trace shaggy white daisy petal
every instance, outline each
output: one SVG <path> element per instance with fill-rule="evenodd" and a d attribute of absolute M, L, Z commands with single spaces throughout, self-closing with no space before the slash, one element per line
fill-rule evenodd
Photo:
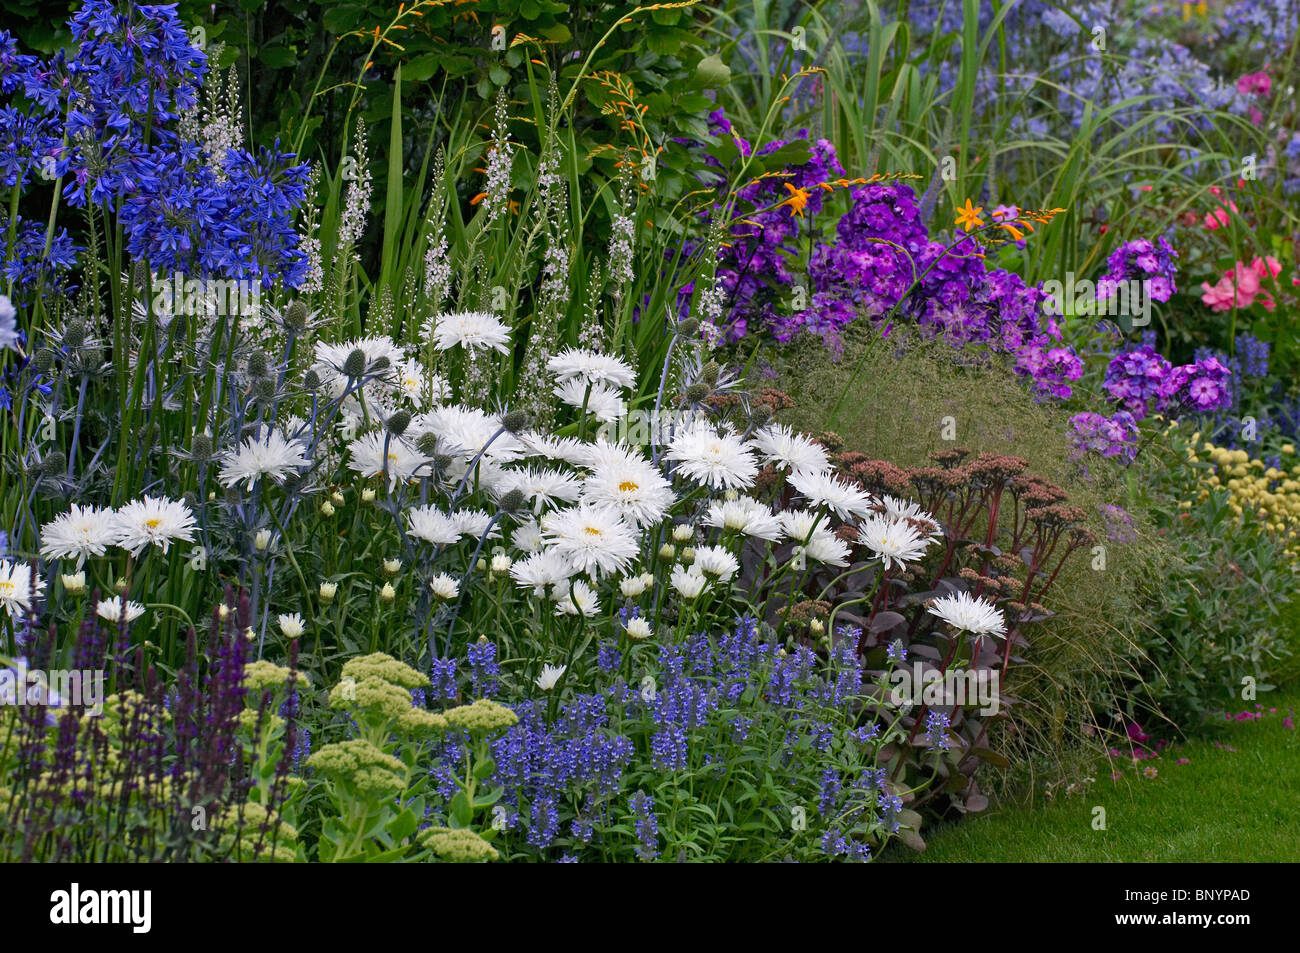
<path fill-rule="evenodd" d="M 459 526 L 453 518 L 432 505 L 411 508 L 405 513 L 410 534 L 436 546 L 452 545 L 460 539 L 461 534 Z"/>
<path fill-rule="evenodd" d="M 587 383 L 629 388 L 635 385 L 635 374 L 631 366 L 618 358 L 593 351 L 570 347 L 550 358 L 546 368 L 562 382 L 574 379 Z"/>
<path fill-rule="evenodd" d="M 542 509 L 562 503 L 576 503 L 581 495 L 581 485 L 578 479 L 572 475 L 554 468 L 531 467 L 503 471 L 493 490 L 498 499 L 515 490 L 521 492 L 530 503 L 534 513 L 540 513 Z"/>
<path fill-rule="evenodd" d="M 402 351 L 387 335 L 368 338 L 355 339 L 336 344 L 317 341 L 315 345 L 315 369 L 323 381 L 337 387 L 346 381 L 345 365 L 350 355 L 359 349 L 365 357 L 365 369 L 372 372 L 376 363 L 382 358 L 387 361 L 387 371 L 377 372 L 380 378 L 391 374 L 396 367 L 406 359 Z"/>
<path fill-rule="evenodd" d="M 40 595 L 45 587 L 45 582 L 27 565 L 0 560 L 0 605 L 15 619 L 19 619 L 30 610 L 33 598 Z"/>
<path fill-rule="evenodd" d="M 781 524 L 768 505 L 748 497 L 742 497 L 733 501 L 719 501 L 711 503 L 703 520 L 704 525 L 769 541 L 776 541 L 782 534 Z"/>
<path fill-rule="evenodd" d="M 556 685 L 567 669 L 567 665 L 554 666 L 545 664 L 539 676 L 535 680 L 535 684 L 543 691 L 551 691 Z"/>
<path fill-rule="evenodd" d="M 876 502 L 872 496 L 842 480 L 829 471 L 822 471 L 814 473 L 797 471 L 791 475 L 791 484 L 814 508 L 824 506 L 846 521 L 854 517 L 864 518 L 874 514 Z"/>
<path fill-rule="evenodd" d="M 929 603 L 927 611 L 953 626 L 976 635 L 1006 636 L 1006 625 L 1004 615 L 994 604 L 982 597 L 972 596 L 963 590 L 935 598 Z"/>
<path fill-rule="evenodd" d="M 440 573 L 431 578 L 430 587 L 436 598 L 444 600 L 450 600 L 456 598 L 459 594 L 459 582 L 448 574 Z"/>
<path fill-rule="evenodd" d="M 633 641 L 643 641 L 652 637 L 654 633 L 651 625 L 648 620 L 640 617 L 635 617 L 628 620 L 626 627 L 626 632 L 629 639 Z"/>
<path fill-rule="evenodd" d="M 309 466 L 310 462 L 305 456 L 306 446 L 298 440 L 291 440 L 277 430 L 268 430 L 264 436 L 248 438 L 238 448 L 227 450 L 220 455 L 221 467 L 218 478 L 223 485 L 230 487 L 242 481 L 250 492 L 260 477 L 268 477 L 281 484 L 287 476 Z"/>
<path fill-rule="evenodd" d="M 735 434 L 718 432 L 707 422 L 699 421 L 673 437 L 668 447 L 667 458 L 678 463 L 677 469 L 694 482 L 717 489 L 743 489 L 751 486 L 759 469 L 748 444 Z"/>
<path fill-rule="evenodd" d="M 839 567 L 847 567 L 850 554 L 849 547 L 830 530 L 825 517 L 818 519 L 818 514 L 808 510 L 789 510 L 781 513 L 778 518 L 785 536 L 796 544 L 794 558 L 802 557 L 824 564 Z"/>
<path fill-rule="evenodd" d="M 556 607 L 556 615 L 580 615 L 587 618 L 595 616 L 600 610 L 599 600 L 594 590 L 586 583 L 580 580 L 574 580 L 567 591 L 558 599 Z"/>
<path fill-rule="evenodd" d="M 40 554 L 47 559 L 58 558 L 76 558 L 76 564 L 79 569 L 87 556 L 102 556 L 108 547 L 116 543 L 117 533 L 114 512 L 110 509 L 72 504 L 69 512 L 61 514 L 40 528 Z"/>
<path fill-rule="evenodd" d="M 573 466 L 587 466 L 590 444 L 572 437 L 558 438 L 535 431 L 524 431 L 518 438 L 525 449 L 526 456 L 539 456 L 567 463 Z"/>
<path fill-rule="evenodd" d="M 540 525 L 534 520 L 530 520 L 519 525 L 511 536 L 511 543 L 516 549 L 526 553 L 535 553 L 540 551 L 542 547 L 542 541 Z"/>
<path fill-rule="evenodd" d="M 491 313 L 470 311 L 442 314 L 435 319 L 432 333 L 434 346 L 437 350 L 444 351 L 456 346 L 472 349 L 491 348 L 506 354 L 510 333 L 501 320 Z"/>
<path fill-rule="evenodd" d="M 372 432 L 351 442 L 348 446 L 348 468 L 365 477 L 386 476 L 390 491 L 400 482 L 408 482 L 429 465 L 427 460 L 401 437 L 384 432 Z"/>
<path fill-rule="evenodd" d="M 563 382 L 555 387 L 553 392 L 563 403 L 578 409 L 586 408 L 586 412 L 591 414 L 604 423 L 612 423 L 625 416 L 627 411 L 626 403 L 618 391 L 598 383 L 590 384 L 577 377 Z"/>
<path fill-rule="evenodd" d="M 670 579 L 670 584 L 684 599 L 691 600 L 695 599 L 704 591 L 709 583 L 702 573 L 695 569 L 678 565 L 673 568 Z"/>
<path fill-rule="evenodd" d="M 533 590 L 533 594 L 540 598 L 545 596 L 547 587 L 564 583 L 573 573 L 572 567 L 564 557 L 557 553 L 549 551 L 537 552 L 511 565 L 509 573 L 519 587 Z"/>
<path fill-rule="evenodd" d="M 765 463 L 770 463 L 780 470 L 787 470 L 797 473 L 819 473 L 829 468 L 829 460 L 825 449 L 817 442 L 785 425 L 770 424 L 756 431 L 753 437 L 753 444 Z"/>
<path fill-rule="evenodd" d="M 542 517 L 541 523 L 544 540 L 549 548 L 563 556 L 577 572 L 592 575 L 624 571 L 640 551 L 636 532 L 613 507 L 606 505 L 592 505 L 585 502 L 576 507 L 551 512 Z"/>
<path fill-rule="evenodd" d="M 195 520 L 191 510 L 184 502 L 146 496 L 141 500 L 128 503 L 119 510 L 115 517 L 117 532 L 117 545 L 137 556 L 148 546 L 157 546 L 166 554 L 174 541 L 192 542 L 194 538 Z"/>
<path fill-rule="evenodd" d="M 901 520 L 913 520 L 928 524 L 933 527 L 932 531 L 921 530 L 918 526 L 918 531 L 934 540 L 943 537 L 942 527 L 933 515 L 922 509 L 918 503 L 887 495 L 880 497 L 880 503 L 886 515 Z"/>
<path fill-rule="evenodd" d="M 426 408 L 445 401 L 450 395 L 450 385 L 446 379 L 425 369 L 418 361 L 411 360 L 403 363 L 399 366 L 397 377 L 397 386 L 403 395 L 418 408 Z"/>
<path fill-rule="evenodd" d="M 720 582 L 729 582 L 739 570 L 739 565 L 735 556 L 721 546 L 703 546 L 695 548 L 695 556 L 692 566 L 708 578 L 716 579 Z"/>
<path fill-rule="evenodd" d="M 525 455 L 525 447 L 513 434 L 503 429 L 501 415 L 488 413 L 478 408 L 446 404 L 412 420 L 411 429 L 413 433 L 432 432 L 440 440 L 440 452 L 461 456 L 467 462 L 482 453 L 483 457 L 501 463 L 517 460 Z"/>
<path fill-rule="evenodd" d="M 99 601 L 96 606 L 96 615 L 112 623 L 117 624 L 121 622 L 124 609 L 127 623 L 133 622 L 145 613 L 145 607 L 137 602 L 127 601 L 124 608 L 123 602 L 120 596 L 115 596 L 111 599 Z"/>
<path fill-rule="evenodd" d="M 858 529 L 858 540 L 880 558 L 885 568 L 902 568 L 908 563 L 922 558 L 931 541 L 921 535 L 913 525 L 905 520 L 879 515 L 864 520 Z"/>
<path fill-rule="evenodd" d="M 305 625 L 304 621 L 299 613 L 279 614 L 277 618 L 278 627 L 285 638 L 292 639 L 300 638 L 305 632 Z"/>
<path fill-rule="evenodd" d="M 476 540 L 487 534 L 487 538 L 493 539 L 500 538 L 500 528 L 492 522 L 492 515 L 482 510 L 467 508 L 459 510 L 452 514 L 452 518 L 459 529 L 463 537 Z"/>
<path fill-rule="evenodd" d="M 819 563 L 835 567 L 843 568 L 849 566 L 850 551 L 849 546 L 831 532 L 819 528 L 802 548 L 802 553 L 806 558 Z"/>
<path fill-rule="evenodd" d="M 669 483 L 658 468 L 637 454 L 626 454 L 619 457 L 611 454 L 607 462 L 596 466 L 582 483 L 583 500 L 597 505 L 606 504 L 612 506 L 626 518 L 641 528 L 660 523 L 676 499 Z"/>

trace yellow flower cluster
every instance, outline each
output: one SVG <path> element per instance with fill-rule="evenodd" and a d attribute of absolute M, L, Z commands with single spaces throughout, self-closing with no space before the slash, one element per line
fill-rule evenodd
<path fill-rule="evenodd" d="M 1288 552 L 1300 556 L 1300 462 L 1283 469 L 1267 466 L 1264 461 L 1251 458 L 1244 450 L 1233 450 L 1206 444 L 1199 454 L 1189 447 L 1188 453 L 1190 462 L 1200 462 L 1203 457 L 1215 465 L 1214 471 L 1203 477 L 1197 500 L 1204 501 L 1212 490 L 1227 490 L 1229 508 L 1240 518 L 1256 520 L 1263 529 L 1288 541 Z M 1283 454 L 1294 458 L 1295 446 L 1288 444 L 1280 448 Z"/>

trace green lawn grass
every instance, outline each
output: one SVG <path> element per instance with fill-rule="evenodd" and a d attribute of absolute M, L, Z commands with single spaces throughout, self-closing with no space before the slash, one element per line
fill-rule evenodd
<path fill-rule="evenodd" d="M 928 849 L 919 855 L 900 846 L 886 853 L 885 860 L 919 862 L 1291 862 L 1300 861 L 1300 730 L 1286 728 L 1282 722 L 1291 707 L 1300 708 L 1300 688 L 1260 697 L 1265 711 L 1276 706 L 1278 712 L 1256 721 L 1233 723 L 1209 738 L 1185 743 L 1155 760 L 1122 766 L 1122 777 L 1114 782 L 1109 765 L 1099 764 L 1089 789 L 1073 795 L 1058 794 L 1056 800 L 1040 808 L 1008 807 L 955 824 L 923 831 Z M 1106 830 L 1093 830 L 1094 808 L 1104 806 Z M 1153 780 L 1142 777 L 1140 767 L 1153 764 L 1159 773 Z"/>

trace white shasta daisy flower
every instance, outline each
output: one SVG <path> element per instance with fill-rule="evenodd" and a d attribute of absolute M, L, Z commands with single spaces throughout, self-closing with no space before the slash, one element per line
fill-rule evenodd
<path fill-rule="evenodd" d="M 88 556 L 102 556 L 117 539 L 117 531 L 114 512 L 110 509 L 72 504 L 69 512 L 61 514 L 41 527 L 41 555 L 47 559 L 75 557 L 78 569 Z"/>
<path fill-rule="evenodd" d="M 549 551 L 541 551 L 515 562 L 510 566 L 510 575 L 521 588 L 532 589 L 534 595 L 540 598 L 546 596 L 546 588 L 565 582 L 574 572 L 568 561 L 558 553 Z"/>
<path fill-rule="evenodd" d="M 629 365 L 618 358 L 593 351 L 570 347 L 550 358 L 547 363 L 547 369 L 561 381 L 577 379 L 587 383 L 629 388 L 635 385 L 635 373 Z"/>
<path fill-rule="evenodd" d="M 399 366 L 397 377 L 397 386 L 403 395 L 418 408 L 424 408 L 444 402 L 450 395 L 450 387 L 448 381 L 440 375 L 426 370 L 417 360 L 407 360 Z"/>
<path fill-rule="evenodd" d="M 431 578 L 430 587 L 436 598 L 447 601 L 454 599 L 459 595 L 459 583 L 456 579 L 445 573 L 440 573 Z"/>
<path fill-rule="evenodd" d="M 166 554 L 174 541 L 190 542 L 194 541 L 195 521 L 191 509 L 183 502 L 145 496 L 142 500 L 127 503 L 116 513 L 117 545 L 137 556 L 148 546 L 157 546 Z"/>
<path fill-rule="evenodd" d="M 905 520 L 879 515 L 865 519 L 858 528 L 858 540 L 878 556 L 886 569 L 896 566 L 901 569 L 909 562 L 915 561 L 923 557 L 930 541 L 919 533 L 914 526 Z"/>
<path fill-rule="evenodd" d="M 711 503 L 702 522 L 706 525 L 730 532 L 738 532 L 751 537 L 775 542 L 782 534 L 780 521 L 773 514 L 769 506 L 749 497 L 741 497 L 731 501 L 716 501 Z"/>
<path fill-rule="evenodd" d="M 486 532 L 488 538 L 494 539 L 500 537 L 500 526 L 492 523 L 492 515 L 482 510 L 470 508 L 458 510 L 452 514 L 452 518 L 463 536 L 475 540 L 482 538 Z M 489 533 L 489 524 L 492 528 Z"/>
<path fill-rule="evenodd" d="M 145 613 L 145 607 L 139 603 L 127 601 L 124 608 L 122 597 L 116 596 L 110 599 L 100 601 L 96 606 L 96 615 L 105 620 L 118 625 L 122 620 L 124 609 L 127 623 L 133 622 Z"/>
<path fill-rule="evenodd" d="M 591 414 L 604 423 L 613 423 L 627 414 L 627 405 L 618 391 L 598 383 L 590 384 L 578 378 L 572 378 L 557 385 L 552 392 L 564 403 L 578 409 L 585 408 L 587 413 Z"/>
<path fill-rule="evenodd" d="M 691 600 L 695 599 L 704 591 L 708 584 L 708 580 L 695 568 L 678 565 L 673 567 L 670 579 L 670 584 L 684 599 Z"/>
<path fill-rule="evenodd" d="M 593 505 L 585 502 L 576 507 L 550 512 L 541 518 L 543 537 L 548 547 L 566 558 L 575 571 L 591 575 L 623 571 L 639 553 L 638 539 L 634 530 L 613 507 L 606 505 Z"/>
<path fill-rule="evenodd" d="M 435 506 L 425 505 L 408 509 L 405 514 L 410 534 L 420 539 L 437 546 L 451 545 L 459 541 L 461 534 L 459 526 L 453 518 Z"/>
<path fill-rule="evenodd" d="M 32 599 L 40 595 L 46 584 L 38 575 L 34 574 L 29 566 L 19 563 L 12 563 L 6 560 L 0 560 L 0 604 L 14 619 L 18 619 L 31 609 Z M 33 576 L 35 583 L 33 587 Z"/>
<path fill-rule="evenodd" d="M 269 477 L 277 483 L 282 483 L 287 476 L 309 466 L 310 462 L 305 456 L 306 446 L 298 440 L 287 439 L 285 435 L 275 429 L 268 429 L 264 436 L 250 437 L 238 447 L 223 452 L 219 457 L 221 464 L 218 478 L 222 485 L 229 487 L 244 482 L 247 490 L 251 491 L 256 481 L 262 477 Z"/>
<path fill-rule="evenodd" d="M 536 520 L 529 520 L 520 524 L 511 535 L 511 544 L 517 549 L 526 553 L 532 553 L 539 552 L 542 547 L 541 527 Z"/>
<path fill-rule="evenodd" d="M 519 435 L 520 442 L 525 447 L 527 456 L 539 456 L 567 463 L 573 466 L 586 466 L 591 445 L 574 437 L 559 438 L 536 431 L 525 431 Z"/>
<path fill-rule="evenodd" d="M 552 691 L 567 669 L 567 665 L 554 666 L 547 664 L 543 666 L 541 673 L 535 680 L 535 684 L 543 691 Z"/>
<path fill-rule="evenodd" d="M 647 619 L 638 616 L 629 619 L 626 626 L 626 633 L 629 639 L 633 641 L 643 641 L 652 637 L 654 633 L 651 625 Z"/>
<path fill-rule="evenodd" d="M 432 334 L 434 346 L 437 350 L 445 351 L 457 346 L 472 350 L 483 348 L 491 348 L 503 353 L 508 351 L 509 331 L 497 316 L 489 312 L 469 311 L 441 314 L 435 318 Z"/>
<path fill-rule="evenodd" d="M 278 614 L 277 619 L 278 627 L 284 637 L 291 640 L 301 637 L 305 631 L 305 624 L 299 612 L 291 614 Z"/>
<path fill-rule="evenodd" d="M 741 489 L 749 487 L 754 481 L 758 468 L 749 445 L 734 433 L 726 432 L 719 433 L 712 425 L 704 421 L 698 421 L 673 437 L 669 445 L 667 459 L 677 462 L 679 471 L 695 482 L 716 489 Z"/>
<path fill-rule="evenodd" d="M 348 468 L 367 478 L 386 475 L 390 491 L 400 482 L 406 482 L 414 478 L 421 469 L 427 468 L 429 462 L 403 438 L 383 431 L 377 431 L 365 435 L 348 444 Z"/>
<path fill-rule="evenodd" d="M 820 473 L 829 467 L 828 455 L 821 445 L 804 434 L 795 432 L 790 427 L 779 424 L 770 424 L 759 429 L 753 436 L 753 444 L 765 463 L 773 464 L 778 470 L 787 470 L 797 473 Z"/>
<path fill-rule="evenodd" d="M 338 383 L 346 379 L 344 368 L 349 356 L 355 351 L 360 350 L 365 357 L 365 369 L 369 372 L 382 357 L 387 363 L 387 369 L 377 373 L 382 377 L 390 375 L 399 364 L 406 359 L 402 351 L 387 335 L 356 339 L 336 344 L 317 341 L 315 345 L 315 368 L 323 381 Z"/>
<path fill-rule="evenodd" d="M 929 525 L 933 529 L 928 531 L 917 526 L 918 532 L 934 541 L 943 536 L 943 531 L 937 519 L 931 514 L 923 510 L 919 504 L 912 501 L 900 499 L 889 495 L 885 495 L 880 498 L 880 503 L 883 507 L 885 514 L 896 519 L 917 521 Z"/>
<path fill-rule="evenodd" d="M 556 607 L 556 615 L 580 615 L 589 619 L 599 613 L 600 609 L 599 600 L 594 590 L 586 583 L 580 580 L 574 580 L 567 589 L 560 589 Z"/>
<path fill-rule="evenodd" d="M 849 564 L 850 551 L 848 545 L 829 529 L 826 518 L 810 510 L 790 510 L 781 512 L 779 519 L 784 534 L 796 544 L 795 556 L 800 555 L 819 563 L 842 568 Z"/>
<path fill-rule="evenodd" d="M 938 597 L 930 601 L 927 611 L 953 626 L 976 635 L 1005 636 L 1006 625 L 1003 613 L 992 603 L 982 597 L 972 596 L 963 590 L 951 594 Z"/>
<path fill-rule="evenodd" d="M 874 514 L 876 502 L 869 494 L 841 479 L 828 470 L 814 473 L 797 471 L 791 475 L 791 485 L 815 508 L 824 506 L 843 520 L 849 520 L 854 517 L 863 518 Z"/>
<path fill-rule="evenodd" d="M 590 503 L 611 505 L 630 521 L 641 528 L 661 522 L 676 498 L 660 470 L 638 454 L 632 453 L 619 457 L 612 455 L 603 463 L 597 465 L 582 483 L 582 498 Z"/>
<path fill-rule="evenodd" d="M 531 503 L 533 512 L 538 513 L 546 507 L 554 507 L 558 502 L 576 503 L 581 495 L 581 485 L 578 478 L 555 468 L 530 467 L 503 471 L 494 491 L 499 498 L 514 490 L 520 491 Z"/>
<path fill-rule="evenodd" d="M 699 571 L 709 578 L 722 582 L 729 582 L 739 570 L 739 565 L 735 556 L 721 546 L 702 546 L 695 549 L 694 554 L 693 568 Z"/>
<path fill-rule="evenodd" d="M 503 429 L 501 415 L 488 413 L 478 408 L 455 405 L 444 405 L 436 408 L 412 421 L 412 430 L 418 433 L 427 431 L 435 434 L 444 448 L 442 452 L 461 456 L 467 462 L 482 453 L 484 458 L 503 463 L 519 459 L 525 454 L 525 447 L 513 434 Z"/>

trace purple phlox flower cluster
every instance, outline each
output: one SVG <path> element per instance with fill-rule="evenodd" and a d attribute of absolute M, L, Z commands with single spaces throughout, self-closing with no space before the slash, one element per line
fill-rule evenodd
<path fill-rule="evenodd" d="M 1144 282 L 1144 286 L 1154 300 L 1167 303 L 1176 290 L 1175 279 L 1177 253 L 1163 236 L 1153 242 L 1148 239 L 1136 239 L 1120 245 L 1108 258 L 1108 272 L 1097 282 L 1097 298 L 1108 298 L 1114 295 L 1119 284 L 1137 279 Z"/>
<path fill-rule="evenodd" d="M 1139 431 L 1136 419 L 1127 410 L 1121 410 L 1108 417 L 1092 412 L 1083 412 L 1070 418 L 1071 433 L 1076 454 L 1095 453 L 1106 458 L 1118 457 L 1130 461 L 1135 455 Z"/>
<path fill-rule="evenodd" d="M 1176 367 L 1170 377 L 1168 389 L 1171 398 L 1198 412 L 1210 412 L 1223 409 L 1231 404 L 1231 371 L 1217 357 L 1209 356 L 1198 359 L 1191 364 Z"/>
<path fill-rule="evenodd" d="M 1173 368 L 1169 361 L 1149 346 L 1144 345 L 1116 354 L 1108 366 L 1103 385 L 1111 398 L 1118 402 L 1137 420 L 1143 419 L 1153 404 L 1156 410 L 1164 410 L 1172 393 L 1171 381 Z"/>

